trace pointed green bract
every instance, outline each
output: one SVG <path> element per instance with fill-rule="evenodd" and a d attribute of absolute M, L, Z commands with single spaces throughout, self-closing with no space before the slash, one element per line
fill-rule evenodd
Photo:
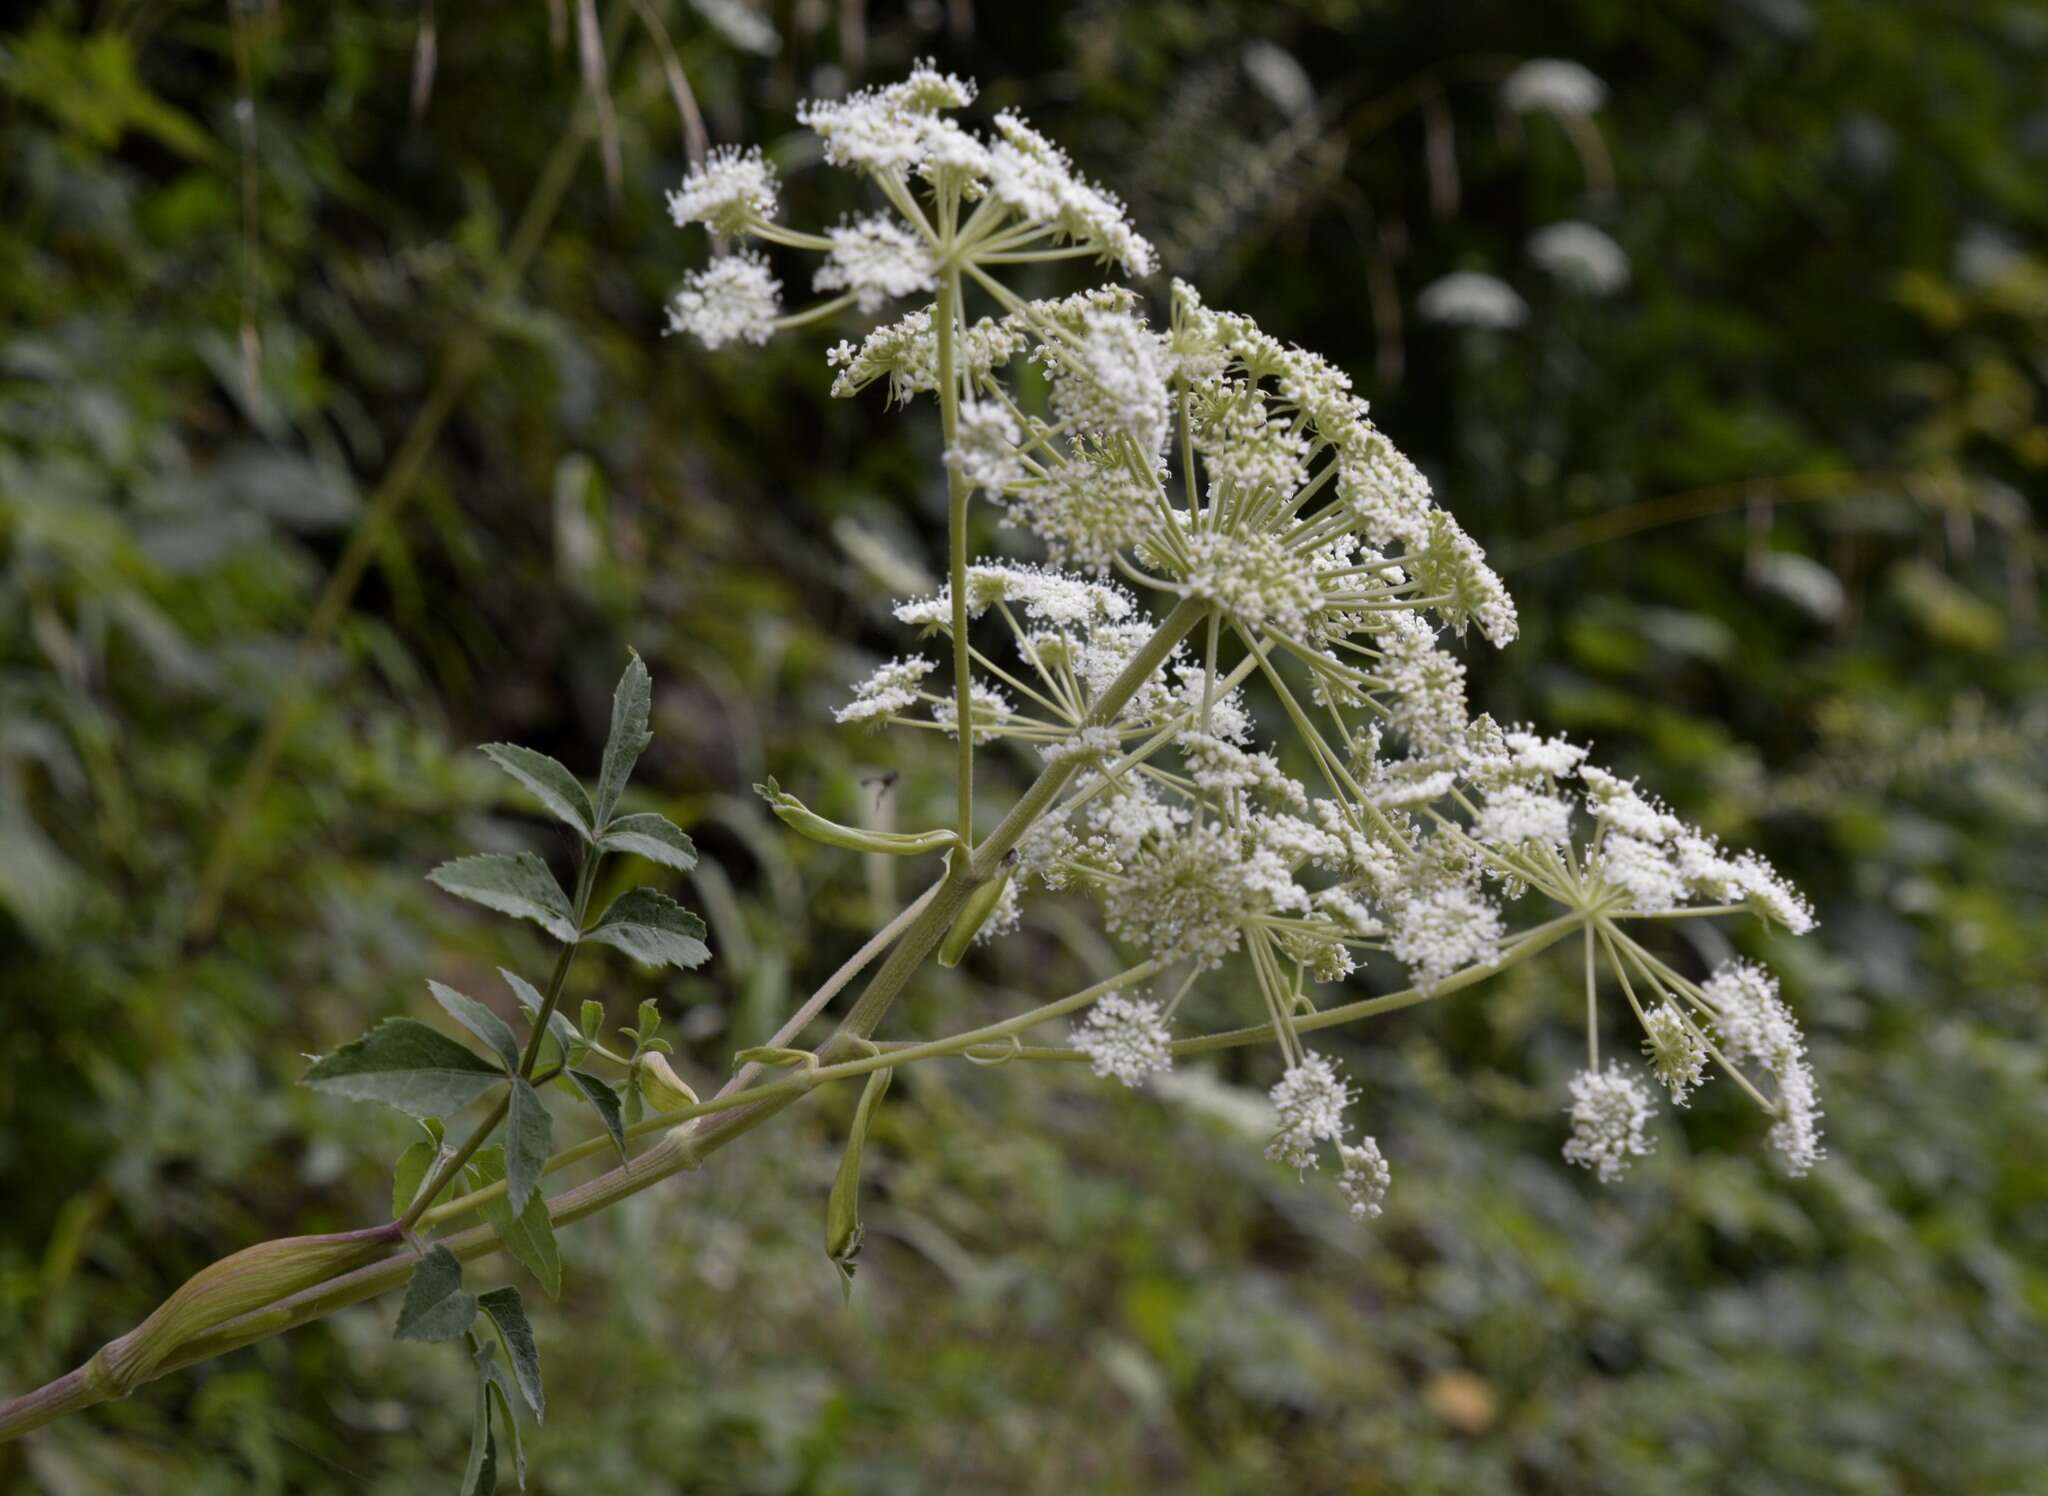
<path fill-rule="evenodd" d="M 480 749 L 494 764 L 527 789 L 554 815 L 575 830 L 586 842 L 593 835 L 593 810 L 588 796 L 582 785 L 568 769 L 550 756 L 528 748 L 506 743 L 485 744 Z"/>
<path fill-rule="evenodd" d="M 651 680 L 645 663 L 634 653 L 615 691 L 611 722 L 594 806 L 596 826 L 601 830 L 608 829 L 613 813 L 638 758 L 650 741 L 649 719 L 651 700 Z"/>
<path fill-rule="evenodd" d="M 552 1150 L 552 1120 L 544 1102 L 534 1087 L 524 1077 L 513 1080 L 505 1134 L 508 1203 L 514 1215 L 523 1212 L 532 1198 Z"/>
<path fill-rule="evenodd" d="M 397 1340 L 441 1342 L 458 1338 L 468 1330 L 478 1306 L 474 1297 L 461 1290 L 462 1265 L 446 1245 L 436 1244 L 423 1256 L 410 1279 L 394 1333 Z"/>
<path fill-rule="evenodd" d="M 479 1295 L 478 1303 L 496 1326 L 504 1341 L 521 1397 L 533 1413 L 537 1423 L 545 1422 L 545 1400 L 537 1345 L 518 1290 L 509 1285 Z"/>
<path fill-rule="evenodd" d="M 302 1084 L 351 1099 L 381 1102 L 421 1118 L 451 1116 L 506 1079 L 503 1072 L 458 1042 L 417 1020 L 396 1017 L 316 1061 L 302 1078 Z"/>
<path fill-rule="evenodd" d="M 532 920 L 564 943 L 573 943 L 578 936 L 571 905 L 544 861 L 530 851 L 513 854 L 483 854 L 443 863 L 428 874 L 428 879 L 447 892 L 504 913 Z"/>
<path fill-rule="evenodd" d="M 657 813 L 637 813 L 620 817 L 613 821 L 597 844 L 603 851 L 634 854 L 682 872 L 690 872 L 697 864 L 697 854 L 691 839 L 678 827 Z"/>
<path fill-rule="evenodd" d="M 619 1093 L 606 1081 L 587 1072 L 572 1069 L 567 1072 L 568 1078 L 599 1114 L 622 1161 L 627 1157 L 623 1115 L 623 1104 Z"/>
<path fill-rule="evenodd" d="M 864 1146 L 876 1112 L 893 1079 L 894 1069 L 879 1069 L 869 1076 L 858 1104 L 828 1202 L 826 1222 L 826 1244 L 828 1256 L 840 1274 L 843 1294 L 849 1301 L 864 1233 L 859 1212 L 859 1192 Z"/>
<path fill-rule="evenodd" d="M 611 945 L 650 966 L 671 965 L 687 969 L 695 968 L 710 956 L 703 939 L 706 930 L 701 920 L 665 895 L 644 886 L 621 895 L 606 911 L 599 923 L 585 934 L 585 938 Z"/>
<path fill-rule="evenodd" d="M 545 1198 L 536 1192 L 528 1201 L 523 1211 L 514 1213 L 502 1194 L 480 1206 L 480 1212 L 509 1253 L 533 1274 L 551 1299 L 560 1296 L 562 1264 Z M 467 1169 L 473 1190 L 486 1187 L 506 1178 L 504 1150 L 496 1145 L 477 1152 Z"/>
<path fill-rule="evenodd" d="M 520 1059 L 519 1045 L 509 1026 L 485 1005 L 430 978 L 428 984 L 431 994 L 446 1012 L 496 1054 L 508 1072 L 517 1070 Z"/>

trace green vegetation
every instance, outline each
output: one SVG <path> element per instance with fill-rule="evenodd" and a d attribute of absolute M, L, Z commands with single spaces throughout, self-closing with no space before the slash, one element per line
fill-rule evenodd
<path fill-rule="evenodd" d="M 953 745 L 831 727 L 848 685 L 903 643 L 888 607 L 944 573 L 948 499 L 934 423 L 826 397 L 821 351 L 866 319 L 715 353 L 661 334 L 664 300 L 704 253 L 663 211 L 691 148 L 673 77 L 715 141 L 766 143 L 806 224 L 861 207 L 793 125 L 797 99 L 934 54 L 1059 138 L 1202 293 L 1343 366 L 1516 592 L 1524 638 L 1503 652 L 1465 647 L 1475 707 L 1573 732 L 1713 831 L 1766 852 L 1813 898 L 1822 928 L 1803 942 L 1687 923 L 1668 950 L 1695 967 L 1750 953 L 1780 969 L 1827 1092 L 1828 1161 L 1798 1183 L 1772 1173 L 1753 1106 L 1714 1087 L 1609 1189 L 1559 1158 L 1580 991 L 1572 943 L 1474 992 L 1331 1034 L 1397 1172 L 1384 1215 L 1365 1225 L 1261 1156 L 1271 1055 L 1232 1049 L 1136 1095 L 1065 1065 L 910 1065 L 890 1089 L 830 1086 L 744 1145 L 563 1234 L 502 1204 L 484 1224 L 514 1252 L 173 1376 L 0 1449 L 0 1486 L 53 1492 L 447 1490 L 463 1476 L 478 1408 L 503 1435 L 523 1406 L 533 1489 L 2026 1492 L 2048 1468 L 2048 1062 L 2038 1036 L 2048 978 L 2048 653 L 2040 645 L 2048 396 L 2048 28 L 2028 5 L 1886 3 L 1250 4 L 767 6 L 781 39 L 764 55 L 683 2 L 592 6 L 608 106 L 593 106 L 583 8 L 46 5 L 0 38 L 0 300 L 0 1394 L 64 1373 L 229 1251 L 441 1209 L 442 1135 L 348 1100 L 390 1072 L 336 1061 L 362 1032 L 477 1036 L 437 1082 L 505 1096 L 603 1030 L 630 1038 L 617 1133 L 686 1108 L 919 889 L 919 869 L 790 834 L 791 815 L 885 832 L 954 822 Z M 1044 900 L 1024 931 L 918 976 L 878 1037 L 955 1035 L 1099 983 L 1129 964 L 1081 913 Z M 1626 288 L 1592 295 L 1532 259 L 1531 235 L 1566 219 L 1599 225 L 1627 257 Z M 1607 85 L 1591 119 L 1505 109 L 1501 81 L 1541 57 L 1578 61 Z M 645 968 L 609 950 L 555 966 L 559 932 L 645 883 L 672 889 L 709 929 L 651 893 L 609 941 L 695 970 Z M 1512 329 L 1429 321 L 1423 293 L 1457 270 L 1505 279 L 1527 309 Z M 631 648 L 652 666 L 651 741 L 628 787 L 608 766 L 614 684 Z M 557 1036 L 482 1070 L 517 1010 L 497 969 L 531 976 Z M 462 1189 L 530 1190 L 543 1144 L 458 1159 Z M 1188 1000 L 1205 1027 L 1239 1021 L 1230 966 Z M 610 1091 L 557 1103 L 608 1154 Z M 978 773 L 1011 797 L 1037 763 L 989 751 Z M 1029 268 L 1034 295 L 1092 283 L 1058 264 Z M 599 774 L 599 805 L 535 755 Z M 613 841 L 587 883 L 563 852 Z"/>

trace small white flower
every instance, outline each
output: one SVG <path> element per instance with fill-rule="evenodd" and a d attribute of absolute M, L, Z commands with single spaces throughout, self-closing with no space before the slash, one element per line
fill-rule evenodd
<path fill-rule="evenodd" d="M 1825 1156 L 1818 1121 L 1821 1116 L 1811 1068 L 1802 1059 L 1786 1067 L 1777 1074 L 1779 1117 L 1770 1130 L 1769 1143 L 1777 1152 L 1786 1171 L 1794 1177 L 1803 1176 Z"/>
<path fill-rule="evenodd" d="M 1339 1143 L 1338 1152 L 1342 1168 L 1338 1183 L 1340 1191 L 1347 1201 L 1349 1214 L 1357 1222 L 1380 1216 L 1384 1199 L 1391 1182 L 1391 1171 L 1374 1138 L 1367 1136 L 1356 1145 Z"/>
<path fill-rule="evenodd" d="M 1100 1078 L 1114 1078 L 1134 1088 L 1152 1075 L 1172 1069 L 1171 1037 L 1156 1002 L 1127 998 L 1113 992 L 1100 998 L 1073 1032 L 1073 1043 L 1088 1056 L 1095 1075 Z"/>
<path fill-rule="evenodd" d="M 1353 1096 L 1350 1086 L 1339 1078 L 1334 1064 L 1320 1054 L 1308 1053 L 1300 1065 L 1290 1067 L 1269 1094 L 1277 1115 L 1277 1131 L 1266 1148 L 1266 1156 L 1301 1171 L 1317 1166 L 1317 1145 L 1322 1142 L 1342 1142 L 1346 1128 L 1344 1113 Z"/>
<path fill-rule="evenodd" d="M 860 312 L 876 313 L 887 300 L 935 290 L 937 282 L 931 250 L 915 232 L 889 215 L 879 214 L 829 230 L 833 246 L 824 265 L 814 274 L 813 289 L 822 292 L 853 290 Z"/>
<path fill-rule="evenodd" d="M 1631 275 L 1628 256 L 1610 235 L 1590 223 L 1573 220 L 1550 224 L 1532 235 L 1527 249 L 1533 262 L 1575 291 L 1591 296 L 1610 296 L 1625 287 Z"/>
<path fill-rule="evenodd" d="M 846 706 L 835 711 L 835 720 L 840 723 L 879 724 L 883 718 L 905 712 L 917 702 L 919 682 L 936 668 L 936 663 L 919 655 L 893 660 L 879 667 L 865 680 L 856 685 L 854 699 Z"/>
<path fill-rule="evenodd" d="M 780 312 L 780 282 L 773 275 L 765 259 L 751 252 L 744 251 L 714 260 L 708 266 L 690 274 L 668 308 L 669 332 L 689 332 L 710 349 L 738 340 L 764 345 L 772 334 L 774 321 Z"/>
<path fill-rule="evenodd" d="M 1530 60 L 1517 67 L 1502 83 L 1502 102 L 1516 113 L 1545 112 L 1569 116 L 1585 116 L 1597 112 L 1605 102 L 1607 87 L 1594 73 L 1575 61 L 1547 58 Z"/>
<path fill-rule="evenodd" d="M 1509 848 L 1531 842 L 1547 846 L 1562 846 L 1570 840 L 1571 804 L 1561 797 L 1524 785 L 1507 784 L 1489 795 L 1473 828 L 1478 839 Z"/>
<path fill-rule="evenodd" d="M 1562 1153 L 1567 1162 L 1594 1170 L 1602 1184 L 1614 1183 L 1626 1170 L 1630 1156 L 1647 1156 L 1653 1149 L 1645 1129 L 1652 1115 L 1648 1092 L 1616 1065 L 1601 1071 L 1582 1071 L 1570 1081 L 1572 1134 Z"/>
<path fill-rule="evenodd" d="M 1437 279 L 1423 290 L 1417 302 L 1420 315 L 1426 320 L 1452 325 L 1501 330 L 1513 329 L 1526 321 L 1527 307 L 1519 293 L 1499 278 L 1479 272 L 1457 271 Z"/>
<path fill-rule="evenodd" d="M 1675 1105 L 1684 1106 L 1691 1092 L 1702 1083 L 1708 1052 L 1704 1038 L 1676 1005 L 1667 1003 L 1649 1009 L 1644 1015 L 1645 1040 L 1642 1046 L 1654 1072 L 1665 1085 Z"/>
<path fill-rule="evenodd" d="M 1451 884 L 1397 897 L 1390 906 L 1391 952 L 1408 967 L 1417 987 L 1425 990 L 1463 967 L 1492 963 L 1499 956 L 1503 927 L 1499 909 L 1470 886 Z"/>
<path fill-rule="evenodd" d="M 773 218 L 777 205 L 777 176 L 758 147 L 721 146 L 711 151 L 705 161 L 691 169 L 680 188 L 669 192 L 666 199 L 672 217 L 678 228 L 701 222 L 717 234 L 740 235 L 757 222 Z"/>
<path fill-rule="evenodd" d="M 954 444 L 944 453 L 946 465 L 959 471 L 970 483 L 996 494 L 1025 477 L 1027 471 L 1017 449 L 1024 436 L 1006 409 L 999 403 L 966 400 L 959 404 Z"/>

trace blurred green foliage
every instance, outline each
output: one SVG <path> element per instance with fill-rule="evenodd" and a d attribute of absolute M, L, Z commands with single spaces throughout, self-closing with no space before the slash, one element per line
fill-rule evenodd
<path fill-rule="evenodd" d="M 853 1097 L 828 1096 L 706 1168 L 569 1234 L 566 1299 L 539 1321 L 554 1415 L 533 1446 L 541 1490 L 1268 1490 L 2017 1492 L 2048 1489 L 2048 1065 L 2038 1035 L 2048 981 L 2048 663 L 2039 632 L 2048 376 L 2048 18 L 2018 1 L 1391 2 L 771 5 L 775 53 L 741 48 L 690 4 L 656 4 L 716 139 L 768 141 L 808 222 L 841 210 L 791 119 L 797 98 L 934 53 L 1034 117 L 1131 203 L 1173 272 L 1354 370 L 1379 419 L 1510 572 L 1525 639 L 1472 663 L 1480 706 L 1582 734 L 1720 833 L 1763 848 L 1814 896 L 1824 928 L 1807 942 L 1757 941 L 1806 1016 L 1828 1104 L 1831 1161 L 1795 1187 L 1761 1164 L 1755 1117 L 1711 1089 L 1624 1188 L 1600 1191 L 1556 1158 L 1573 1034 L 1562 972 L 1539 965 L 1345 1041 L 1397 1183 L 1372 1230 L 1262 1160 L 1243 1119 L 1270 1057 L 1247 1054 L 1150 1098 L 1027 1067 L 909 1070 L 882 1109 L 866 1152 L 868 1250 L 849 1311 L 818 1229 Z M 661 297 L 705 249 L 663 217 L 684 148 L 656 45 L 622 14 L 611 82 L 626 174 L 615 200 L 596 167 L 575 55 L 546 7 L 236 4 L 54 4 L 18 14 L 1 43 L 0 304 L 0 1386 L 17 1391 L 71 1366 L 210 1258 L 262 1237 L 374 1220 L 403 1124 L 296 1090 L 299 1056 L 420 1003 L 425 976 L 483 991 L 489 965 L 541 950 L 431 891 L 424 869 L 469 846 L 563 850 L 466 744 L 512 738 L 588 766 L 627 644 L 654 664 L 658 736 L 640 778 L 709 854 L 696 886 L 718 959 L 685 981 L 590 963 L 571 984 L 621 1019 L 654 995 L 701 1082 L 915 891 L 908 872 L 790 841 L 743 791 L 773 771 L 827 814 L 934 823 L 949 794 L 944 757 L 830 728 L 842 682 L 899 644 L 885 607 L 938 561 L 945 509 L 929 422 L 827 399 L 816 337 L 718 356 L 659 339 Z M 0 1451 L 0 1485 L 52 1492 L 434 1490 L 454 1478 L 467 1439 L 461 1358 L 389 1343 L 386 1304 L 200 1368 Z M 200 868 L 330 569 L 462 344 L 481 349 L 329 646 L 246 833 L 215 936 L 186 938 Z M 1115 969 L 1081 919 L 1049 906 L 1027 932 L 914 989 L 900 1032 L 949 1030 Z M 1577 59 L 1610 85 L 1595 143 L 1497 107 L 1498 79 L 1532 55 Z M 1633 262 L 1623 295 L 1575 299 L 1527 262 L 1528 234 L 1566 216 L 1600 222 Z M 1510 279 L 1532 310 L 1509 334 L 1417 322 L 1419 288 L 1457 267 Z M 529 264 L 508 276 L 514 229 L 552 158 L 574 171 Z"/>

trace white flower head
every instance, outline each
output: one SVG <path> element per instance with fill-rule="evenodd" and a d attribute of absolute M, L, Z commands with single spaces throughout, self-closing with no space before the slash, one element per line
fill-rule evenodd
<path fill-rule="evenodd" d="M 688 332 L 712 350 L 738 340 L 764 345 L 773 333 L 775 320 L 780 313 L 780 281 L 775 278 L 764 258 L 747 250 L 713 260 L 709 265 L 690 274 L 668 308 L 668 332 Z"/>
<path fill-rule="evenodd" d="M 1392 934 L 1389 947 L 1396 958 L 1408 966 L 1418 988 L 1426 990 L 1463 967 L 1490 963 L 1499 957 L 1503 926 L 1499 909 L 1476 890 L 1458 883 L 1414 892 L 1393 900 L 1389 912 Z"/>
<path fill-rule="evenodd" d="M 1267 1146 L 1266 1156 L 1302 1172 L 1317 1166 L 1317 1148 L 1321 1142 L 1342 1142 L 1346 1129 L 1344 1113 L 1353 1096 L 1350 1086 L 1339 1077 L 1335 1065 L 1321 1054 L 1308 1053 L 1300 1064 L 1290 1067 L 1269 1094 L 1277 1115 L 1277 1130 Z"/>
<path fill-rule="evenodd" d="M 1570 1082 L 1572 1135 L 1562 1151 L 1567 1162 L 1594 1170 L 1602 1184 L 1611 1184 L 1622 1176 L 1631 1156 L 1648 1156 L 1653 1146 L 1645 1130 L 1652 1114 L 1648 1092 L 1617 1066 L 1609 1066 L 1605 1071 L 1582 1071 Z"/>
<path fill-rule="evenodd" d="M 774 217 L 778 199 L 777 175 L 759 147 L 720 146 L 712 150 L 705 160 L 691 169 L 680 188 L 667 193 L 670 215 L 679 228 L 700 222 L 719 235 L 744 235 L 754 224 Z"/>
<path fill-rule="evenodd" d="M 1136 1087 L 1152 1075 L 1170 1070 L 1172 1063 L 1170 1034 L 1157 1003 L 1129 998 L 1113 992 L 1099 999 L 1073 1031 L 1073 1044 L 1088 1056 L 1096 1077 L 1116 1079 L 1130 1087 Z"/>
<path fill-rule="evenodd" d="M 1338 1143 L 1338 1153 L 1342 1168 L 1338 1183 L 1348 1205 L 1348 1211 L 1353 1220 L 1362 1221 L 1379 1216 L 1382 1212 L 1384 1199 L 1391 1182 L 1391 1171 L 1374 1138 L 1367 1136 L 1357 1144 Z"/>
<path fill-rule="evenodd" d="M 1582 221 L 1570 220 L 1545 226 L 1529 238 L 1528 250 L 1531 260 L 1566 286 L 1586 296 L 1602 297 L 1615 294 L 1628 284 L 1631 266 L 1627 254 L 1614 239 L 1598 227 Z"/>
<path fill-rule="evenodd" d="M 1518 66 L 1503 82 L 1501 94 L 1504 105 L 1516 113 L 1546 112 L 1566 116 L 1586 116 L 1597 112 L 1606 101 L 1606 84 L 1581 64 L 1567 59 L 1532 59 Z"/>
<path fill-rule="evenodd" d="M 835 227 L 828 232 L 833 246 L 826 261 L 813 276 L 814 291 L 853 291 L 860 312 L 878 312 L 887 300 L 936 290 L 937 280 L 931 250 L 918 235 L 900 221 L 882 213 Z"/>
<path fill-rule="evenodd" d="M 1642 1047 L 1653 1071 L 1666 1087 L 1675 1105 L 1686 1106 L 1690 1093 L 1700 1085 L 1704 1076 L 1707 1052 L 1705 1039 L 1676 1004 L 1664 1003 L 1649 1009 L 1644 1015 L 1645 1040 Z"/>
<path fill-rule="evenodd" d="M 904 712 L 917 703 L 919 682 L 937 667 L 934 662 L 920 655 L 893 660 L 880 666 L 866 679 L 856 685 L 853 701 L 835 712 L 835 720 L 843 724 L 863 724 L 879 726 L 883 719 Z"/>
<path fill-rule="evenodd" d="M 1822 1134 L 1818 1122 L 1821 1115 L 1811 1067 L 1801 1060 L 1780 1071 L 1776 1078 L 1778 1085 L 1778 1119 L 1770 1130 L 1769 1141 L 1787 1172 L 1794 1177 L 1804 1176 L 1826 1155 L 1820 1141 Z"/>
<path fill-rule="evenodd" d="M 1026 477 L 1027 471 L 1017 449 L 1024 435 L 1007 410 L 998 402 L 965 400 L 960 403 L 954 441 L 943 458 L 948 466 L 960 472 L 969 482 L 989 492 L 998 494 Z"/>
<path fill-rule="evenodd" d="M 1450 325 L 1499 330 L 1516 329 L 1526 320 L 1527 307 L 1522 297 L 1502 279 L 1481 272 L 1459 271 L 1443 276 L 1424 288 L 1418 300 L 1418 310 L 1423 319 Z"/>

